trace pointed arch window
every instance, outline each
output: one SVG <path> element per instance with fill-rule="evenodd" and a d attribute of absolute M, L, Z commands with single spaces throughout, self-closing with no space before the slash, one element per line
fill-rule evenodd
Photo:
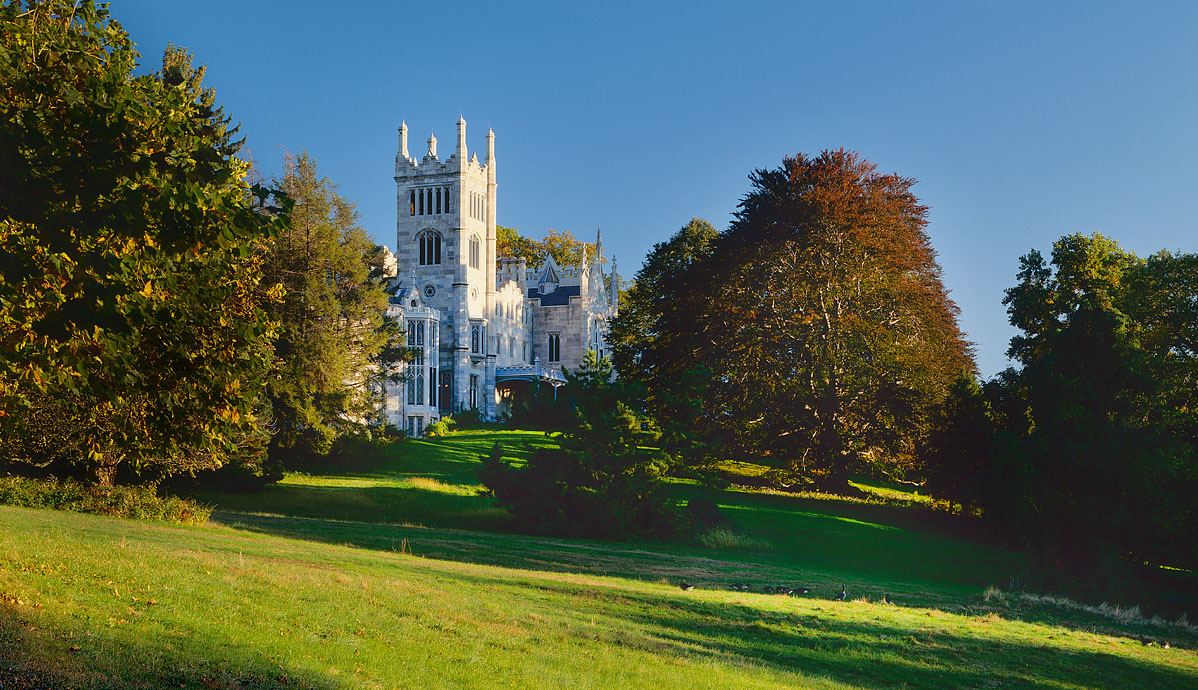
<path fill-rule="evenodd" d="M 437 265 L 441 263 L 441 251 L 442 239 L 440 233 L 432 230 L 426 230 L 417 236 L 419 259 L 419 265 Z"/>
<path fill-rule="evenodd" d="M 475 235 L 470 237 L 469 246 L 469 266 L 476 269 L 480 267 L 480 239 Z"/>

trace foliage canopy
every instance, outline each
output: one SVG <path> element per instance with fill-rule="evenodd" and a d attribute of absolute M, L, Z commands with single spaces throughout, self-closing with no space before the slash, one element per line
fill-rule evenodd
<path fill-rule="evenodd" d="M 10 455 L 28 451 L 21 441 L 54 426 L 79 432 L 69 439 L 96 480 L 109 481 L 118 464 L 153 465 L 170 473 L 220 464 L 261 432 L 257 404 L 269 364 L 273 325 L 259 306 L 269 298 L 259 286 L 261 256 L 254 248 L 281 227 L 281 208 L 269 205 L 270 191 L 245 183 L 249 165 L 236 157 L 241 142 L 186 52 L 168 47 L 160 73 L 133 77 L 138 55 L 127 33 L 93 2 L 45 1 L 0 6 L 0 173 L 0 420 Z"/>

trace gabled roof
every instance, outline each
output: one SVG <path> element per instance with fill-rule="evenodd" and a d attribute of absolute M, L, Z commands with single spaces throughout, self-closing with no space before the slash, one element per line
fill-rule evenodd
<path fill-rule="evenodd" d="M 540 291 L 545 292 L 541 287 L 548 283 L 556 284 L 561 282 L 560 277 L 560 270 L 555 261 L 551 253 L 547 251 L 542 268 L 537 280 Z"/>

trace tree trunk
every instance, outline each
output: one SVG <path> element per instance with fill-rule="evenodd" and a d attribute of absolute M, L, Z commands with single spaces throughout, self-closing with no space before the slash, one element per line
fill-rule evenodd
<path fill-rule="evenodd" d="M 109 487 L 113 486 L 119 465 L 123 460 L 124 454 L 106 453 L 100 460 L 95 462 L 88 470 L 88 477 L 92 483 L 100 486 Z"/>

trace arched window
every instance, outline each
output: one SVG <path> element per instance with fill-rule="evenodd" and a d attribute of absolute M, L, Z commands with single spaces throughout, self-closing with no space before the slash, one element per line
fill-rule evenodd
<path fill-rule="evenodd" d="M 446 187 L 444 190 L 445 212 L 449 213 L 451 212 L 450 201 L 450 188 Z"/>
<path fill-rule="evenodd" d="M 419 265 L 435 265 L 441 263 L 441 236 L 438 232 L 431 230 L 426 230 L 417 236 L 419 259 Z"/>
<path fill-rule="evenodd" d="M 476 269 L 480 267 L 480 240 L 476 235 L 471 237 L 469 243 L 469 266 Z"/>
<path fill-rule="evenodd" d="M 442 192 L 441 188 L 437 188 L 435 194 L 436 209 L 436 213 L 439 214 L 442 212 Z"/>
<path fill-rule="evenodd" d="M 416 199 L 415 190 L 411 190 L 410 195 L 410 215 L 412 216 L 416 215 Z"/>

